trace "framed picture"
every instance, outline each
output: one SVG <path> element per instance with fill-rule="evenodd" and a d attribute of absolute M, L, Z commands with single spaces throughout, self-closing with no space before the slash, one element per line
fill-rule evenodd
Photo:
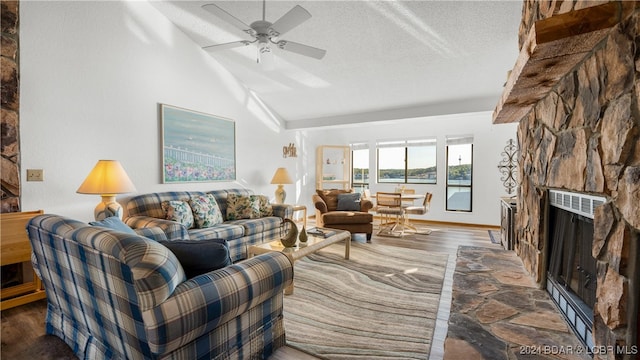
<path fill-rule="evenodd" d="M 230 181 L 236 180 L 235 153 L 235 122 L 229 119 L 163 104 L 160 104 L 163 157 L 163 183 L 192 182 Z"/>

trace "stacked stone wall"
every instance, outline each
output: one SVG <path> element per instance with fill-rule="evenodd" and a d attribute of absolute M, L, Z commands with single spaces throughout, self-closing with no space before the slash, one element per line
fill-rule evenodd
<path fill-rule="evenodd" d="M 0 168 L 1 182 L 1 196 L 0 213 L 20 211 L 20 158 L 19 135 L 19 35 L 18 27 L 19 21 L 19 1 L 0 1 L 1 31 L 0 59 L 1 77 L 1 118 L 0 122 L 1 132 L 0 144 L 1 150 Z"/>
<path fill-rule="evenodd" d="M 594 311 L 594 338 L 596 345 L 613 346 L 627 346 L 638 345 L 638 306 L 640 294 L 639 260 L 640 252 L 640 27 L 640 10 L 636 9 L 632 16 L 614 28 L 608 37 L 596 46 L 584 61 L 562 79 L 546 98 L 542 99 L 520 123 L 518 130 L 520 183 L 516 224 L 516 251 L 523 261 L 527 269 L 541 286 L 544 279 L 547 252 L 544 215 L 547 204 L 547 190 L 560 189 L 606 197 L 607 203 L 596 210 L 594 221 L 594 241 L 592 253 L 597 262 L 597 300 Z M 520 39 L 536 20 L 575 9 L 600 4 L 595 2 L 528 1 L 524 3 Z M 596 358 L 633 358 L 634 354 L 617 353 L 596 354 Z"/>

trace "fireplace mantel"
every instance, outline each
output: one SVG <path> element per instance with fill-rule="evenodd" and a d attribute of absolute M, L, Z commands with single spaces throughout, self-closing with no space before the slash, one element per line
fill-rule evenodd
<path fill-rule="evenodd" d="M 636 2 L 610 2 L 605 4 L 560 14 L 535 22 L 529 31 L 514 67 L 511 71 L 500 100 L 493 113 L 493 124 L 518 122 L 529 113 L 538 101 L 546 97 L 562 77 L 566 75 L 588 56 L 591 51 L 603 40 L 613 27 L 631 14 L 636 6 Z"/>

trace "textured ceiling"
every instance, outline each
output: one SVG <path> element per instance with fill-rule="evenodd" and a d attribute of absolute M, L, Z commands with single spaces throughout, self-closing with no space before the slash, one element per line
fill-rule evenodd
<path fill-rule="evenodd" d="M 302 5 L 313 17 L 280 38 L 328 50 L 322 61 L 274 48 L 275 67 L 268 71 L 255 62 L 257 51 L 254 45 L 220 51 L 211 54 L 264 102 L 290 128 L 297 128 L 455 113 L 493 110 L 501 94 L 507 71 L 513 67 L 518 54 L 517 36 L 522 6 L 522 1 L 266 1 L 266 20 L 274 22 L 297 4 Z M 252 38 L 201 8 L 205 4 L 214 3 L 247 24 L 262 18 L 262 1 L 151 1 L 154 6 L 202 47 Z"/>

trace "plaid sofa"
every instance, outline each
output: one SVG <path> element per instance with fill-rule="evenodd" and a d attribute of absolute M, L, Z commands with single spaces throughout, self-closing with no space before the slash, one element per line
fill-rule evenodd
<path fill-rule="evenodd" d="M 57 215 L 46 214 L 34 217 L 28 224 L 27 229 L 33 250 L 32 257 L 34 268 L 44 284 L 48 303 L 46 322 L 46 333 L 58 336 L 66 342 L 80 359 L 265 359 L 276 349 L 285 344 L 283 317 L 283 289 L 293 281 L 293 267 L 288 258 L 280 252 L 265 254 L 186 280 L 183 269 L 177 259 L 166 247 L 148 238 L 93 226 Z"/>
<path fill-rule="evenodd" d="M 165 215 L 161 205 L 163 201 L 178 200 L 187 200 L 194 196 L 210 193 L 214 196 L 226 221 L 227 195 L 231 193 L 239 195 L 252 195 L 253 191 L 245 189 L 228 189 L 205 192 L 162 192 L 137 195 L 128 200 L 127 205 L 128 217 L 123 221 L 132 228 L 158 227 L 163 230 L 169 240 L 225 239 L 228 243 L 232 262 L 247 258 L 248 246 L 280 239 L 284 236 L 282 232 L 282 220 L 293 216 L 293 209 L 292 205 L 272 204 L 274 216 L 255 219 L 245 219 L 228 221 L 209 228 L 196 228 L 188 229 L 178 222 L 163 219 Z"/>

